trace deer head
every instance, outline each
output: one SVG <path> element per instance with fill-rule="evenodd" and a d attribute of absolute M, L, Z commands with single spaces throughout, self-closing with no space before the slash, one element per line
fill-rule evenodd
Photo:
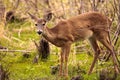
<path fill-rule="evenodd" d="M 44 28 L 46 27 L 46 23 L 51 20 L 52 16 L 52 13 L 50 12 L 46 14 L 45 14 L 43 18 L 39 18 L 29 13 L 28 13 L 32 19 L 36 22 L 35 25 L 37 29 L 37 32 L 39 35 L 44 32 Z"/>

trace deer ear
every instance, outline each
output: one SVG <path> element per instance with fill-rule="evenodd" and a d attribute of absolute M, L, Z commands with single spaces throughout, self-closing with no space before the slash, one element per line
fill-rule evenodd
<path fill-rule="evenodd" d="M 52 13 L 50 12 L 46 14 L 45 14 L 43 18 L 47 21 L 50 21 L 52 18 Z"/>
<path fill-rule="evenodd" d="M 39 19 L 35 16 L 29 13 L 28 13 L 31 18 L 32 19 L 36 21 Z"/>

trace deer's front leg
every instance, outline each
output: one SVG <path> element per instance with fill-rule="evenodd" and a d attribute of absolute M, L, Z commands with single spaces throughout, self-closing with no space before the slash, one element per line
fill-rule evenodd
<path fill-rule="evenodd" d="M 64 48 L 61 48 L 60 59 L 60 65 L 59 72 L 59 76 L 62 76 L 63 74 L 63 69 L 64 57 L 65 56 L 64 53 Z"/>
<path fill-rule="evenodd" d="M 68 59 L 70 51 L 70 48 L 71 44 L 69 43 L 64 47 L 65 53 L 64 52 L 65 56 L 65 59 L 64 68 L 65 66 L 64 71 L 64 76 L 66 76 L 67 78 L 68 74 Z"/>

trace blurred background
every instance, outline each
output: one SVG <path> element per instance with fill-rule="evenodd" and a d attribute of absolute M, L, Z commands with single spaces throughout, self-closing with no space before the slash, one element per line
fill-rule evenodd
<path fill-rule="evenodd" d="M 28 12 L 40 18 L 43 18 L 47 13 L 52 12 L 52 20 L 46 25 L 50 28 L 53 27 L 61 20 L 65 19 L 69 19 L 70 17 L 78 15 L 86 12 L 95 11 L 99 12 L 109 17 L 112 21 L 110 29 L 111 39 L 119 58 L 120 52 L 119 40 L 120 30 L 120 0 L 0 0 L 0 80 L 53 80 L 64 80 L 63 78 L 58 79 L 57 74 L 57 69 L 53 70 L 53 68 L 58 66 L 59 60 L 59 55 L 60 51 L 59 48 L 55 47 L 54 45 L 50 44 L 50 56 L 48 60 L 42 61 L 40 60 L 42 59 L 36 60 L 37 55 L 39 55 L 39 51 L 37 47 L 35 46 L 40 44 L 39 42 L 41 38 L 42 37 L 38 35 L 35 30 L 34 21 L 32 21 L 28 14 Z M 72 48 L 71 53 L 69 59 L 69 80 L 74 76 L 79 76 L 81 80 L 105 80 L 112 77 L 112 80 L 118 79 L 119 80 L 119 75 L 115 76 L 114 71 L 111 70 L 113 66 L 112 63 L 111 58 L 109 61 L 105 62 L 98 61 L 93 72 L 90 76 L 86 75 L 87 72 L 89 68 L 93 58 L 93 52 L 87 40 L 81 42 L 77 42 L 72 45 Z M 101 52 L 106 54 L 101 54 L 100 57 L 106 57 L 106 55 L 107 51 L 102 46 L 100 43 L 102 49 L 104 49 L 104 50 Z M 102 74 L 107 74 L 104 76 L 100 74 Z M 114 73 L 112 74 L 108 74 L 112 72 Z M 102 79 L 101 76 L 105 78 Z"/>

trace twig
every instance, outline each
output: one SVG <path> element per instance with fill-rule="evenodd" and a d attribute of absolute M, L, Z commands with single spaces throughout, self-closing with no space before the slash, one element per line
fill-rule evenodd
<path fill-rule="evenodd" d="M 64 17 L 66 15 L 64 5 L 63 6 L 63 1 L 61 0 L 61 5 L 64 13 Z"/>
<path fill-rule="evenodd" d="M 0 52 L 16 52 L 29 53 L 33 51 L 20 50 L 12 50 L 4 49 L 0 49 Z"/>
<path fill-rule="evenodd" d="M 15 37 L 10 37 L 13 39 L 20 42 L 25 42 L 21 40 L 20 39 Z"/>
<path fill-rule="evenodd" d="M 34 43 L 37 49 L 39 49 L 39 46 L 35 40 L 33 40 Z"/>

